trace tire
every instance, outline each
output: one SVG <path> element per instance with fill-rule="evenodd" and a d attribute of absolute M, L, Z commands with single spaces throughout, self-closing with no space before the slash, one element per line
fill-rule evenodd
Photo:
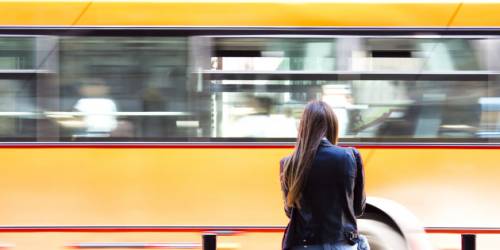
<path fill-rule="evenodd" d="M 382 222 L 376 220 L 368 219 L 359 219 L 357 223 L 359 232 L 367 237 L 369 245 L 372 250 L 408 250 L 406 242 L 404 238 L 400 233 L 390 226 Z"/>

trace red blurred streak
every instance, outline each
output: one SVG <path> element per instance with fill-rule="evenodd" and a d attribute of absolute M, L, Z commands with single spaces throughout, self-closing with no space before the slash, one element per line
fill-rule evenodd
<path fill-rule="evenodd" d="M 0 226 L 0 233 L 26 233 L 49 232 L 85 233 L 89 232 L 100 233 L 118 233 L 141 232 L 149 232 L 192 233 L 216 233 L 222 235 L 242 233 L 278 233 L 284 231 L 284 227 L 279 226 L 263 227 L 229 227 L 223 226 L 219 227 L 213 226 L 115 226 L 39 226 L 35 226 L 31 227 L 27 226 Z"/>
<path fill-rule="evenodd" d="M 466 228 L 468 227 L 462 228 L 450 228 L 444 227 L 440 228 L 436 227 L 429 227 L 424 229 L 426 232 L 432 234 L 500 234 L 500 228 Z"/>
<path fill-rule="evenodd" d="M 195 226 L 30 226 L 0 226 L 0 233 L 27 233 L 50 232 L 85 233 L 121 233 L 144 232 L 159 232 L 182 233 L 216 233 L 222 235 L 232 235 L 242 233 L 283 233 L 286 227 L 280 226 Z M 500 234 L 500 228 L 462 227 L 425 227 L 425 232 L 432 234 Z"/>
<path fill-rule="evenodd" d="M 148 149 L 152 148 L 163 149 L 290 149 L 294 147 L 292 144 L 288 145 L 265 145 L 259 144 L 255 145 L 249 144 L 234 145 L 228 144 L 168 144 L 128 143 L 120 143 L 114 144 L 102 143 L 73 143 L 69 144 L 61 143 L 23 143 L 1 144 L 0 142 L 0 149 L 3 148 L 111 148 L 134 149 Z M 484 144 L 480 145 L 476 144 L 400 144 L 395 145 L 387 144 L 372 144 L 366 145 L 344 144 L 338 144 L 341 146 L 350 146 L 363 149 L 500 149 L 500 144 Z"/>
<path fill-rule="evenodd" d="M 265 148 L 294 148 L 290 145 L 216 145 L 198 145 L 194 144 L 188 145 L 183 145 L 155 144 L 97 144 L 99 143 L 93 144 L 35 144 L 0 144 L 0 148 L 132 148 L 130 149 L 139 148 L 165 148 L 182 149 L 191 148 L 195 149 L 199 148 L 203 149 L 206 148 L 210 149 L 212 148 L 216 149 L 221 148 L 227 149 L 234 148 L 258 148 L 256 149 Z"/>
<path fill-rule="evenodd" d="M 79 243 L 68 245 L 64 248 L 75 249 L 79 249 L 86 248 L 84 249 L 101 248 L 129 248 L 152 249 L 199 249 L 202 245 L 199 243 L 185 243 L 181 244 L 177 243 L 150 243 L 132 244 L 131 246 L 127 246 L 127 242 L 121 242 L 121 244 L 113 246 L 110 246 L 109 243 L 102 243 L 101 242 L 102 246 L 96 246 L 101 243 L 95 243 L 90 245 L 86 244 Z"/>

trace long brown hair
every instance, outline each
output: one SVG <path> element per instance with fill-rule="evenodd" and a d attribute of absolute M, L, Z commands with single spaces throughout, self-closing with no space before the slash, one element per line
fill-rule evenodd
<path fill-rule="evenodd" d="M 330 106 L 322 101 L 311 101 L 306 106 L 301 118 L 295 147 L 293 153 L 284 161 L 281 179 L 282 189 L 288 191 L 285 198 L 285 204 L 289 207 L 296 207 L 300 208 L 299 202 L 301 197 L 301 193 L 305 184 L 311 166 L 322 138 L 326 137 L 331 143 L 336 144 L 338 140 L 338 123 L 337 118 Z"/>

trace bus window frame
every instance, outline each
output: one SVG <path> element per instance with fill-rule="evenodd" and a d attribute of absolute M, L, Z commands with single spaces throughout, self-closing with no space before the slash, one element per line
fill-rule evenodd
<path fill-rule="evenodd" d="M 321 38 L 325 37 L 333 38 L 353 36 L 364 38 L 465 38 L 471 39 L 483 38 L 500 38 L 500 28 L 432 28 L 416 27 L 412 28 L 400 27 L 394 28 L 378 27 L 368 28 L 306 27 L 183 27 L 131 26 L 122 27 L 110 26 L 81 26 L 77 27 L 55 26 L 0 26 L 0 36 L 83 36 L 106 36 L 127 37 L 134 36 L 185 37 L 204 36 L 213 38 L 228 37 L 298 37 L 307 38 L 316 37 Z M 86 138 L 81 142 L 66 138 L 59 138 L 55 143 L 69 143 L 73 142 L 77 144 L 86 143 L 92 144 L 123 143 L 168 144 L 189 143 L 195 144 L 200 143 L 237 145 L 242 143 L 259 145 L 264 144 L 282 144 L 288 147 L 293 143 L 294 138 L 216 138 L 212 137 L 174 138 L 170 137 L 153 140 L 149 138 L 133 138 L 106 140 L 99 138 Z M 389 76 L 399 80 L 416 80 L 451 80 L 442 78 L 450 75 L 457 79 L 465 77 L 467 81 L 482 80 L 500 77 L 500 72 L 470 71 L 471 72 L 459 71 L 460 73 L 451 74 L 444 72 L 397 74 L 391 74 L 372 72 L 331 72 L 318 75 L 318 78 L 332 80 L 345 77 L 355 80 L 370 80 L 382 78 Z M 413 145 L 417 146 L 434 145 L 445 145 L 482 146 L 486 144 L 500 146 L 500 138 L 346 138 L 340 140 L 340 144 L 373 145 Z M 40 75 L 58 74 L 47 70 L 37 70 L 10 70 L 0 71 L 0 79 L 33 79 Z M 20 144 L 36 142 L 38 138 L 0 138 L 0 144 L 11 144 L 15 141 L 24 141 Z M 207 73 L 220 78 L 231 74 L 237 77 L 238 73 L 218 72 L 202 72 L 204 78 Z M 258 73 L 243 73 L 238 76 L 252 78 L 259 77 Z M 277 76 L 281 80 L 284 74 L 266 73 L 271 77 Z M 302 73 L 296 73 L 295 77 L 300 78 Z M 47 141 L 37 143 L 53 143 Z M 304 73 L 302 77 L 308 77 Z"/>

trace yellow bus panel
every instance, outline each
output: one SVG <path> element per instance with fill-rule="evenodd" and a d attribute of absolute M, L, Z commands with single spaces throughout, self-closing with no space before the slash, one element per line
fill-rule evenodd
<path fill-rule="evenodd" d="M 218 27 L 231 26 L 286 26 L 309 27 L 444 27 L 484 27 L 499 26 L 500 18 L 497 14 L 500 9 L 500 3 L 450 2 L 439 3 L 421 2 L 412 3 L 384 2 L 380 3 L 372 2 L 306 2 L 296 1 L 260 2 L 245 1 L 241 2 L 221 1 L 212 2 L 204 1 L 87 1 L 0 1 L 0 26 L 118 26 L 214 26 Z"/>
<path fill-rule="evenodd" d="M 279 159 L 289 153 L 291 149 L 247 148 L 191 148 L 187 149 L 161 148 L 5 148 L 0 150 L 2 161 L 0 169 L 0 220 L 2 225 L 257 225 L 285 225 L 287 221 L 283 211 L 279 180 Z M 410 209 L 427 226 L 495 226 L 500 224 L 499 216 L 493 216 L 500 203 L 496 198 L 500 185 L 494 176 L 500 176 L 500 169 L 496 167 L 498 156 L 497 150 L 416 148 L 387 149 L 379 148 L 369 149 L 363 148 L 362 152 L 365 163 L 368 195 L 391 199 Z M 62 235 L 54 234 L 53 238 L 40 238 L 39 244 L 65 245 L 78 239 L 103 239 L 129 240 L 145 238 L 149 241 L 161 235 L 163 240 L 178 241 L 184 239 L 199 241 L 199 237 L 192 234 L 113 234 L 109 235 L 83 234 Z M 241 243 L 242 249 L 277 249 L 281 242 L 281 234 L 273 235 L 253 235 L 221 238 L 225 241 Z M 16 249 L 31 249 L 21 244 L 35 244 L 37 235 L 15 235 L 1 238 L 18 242 Z M 54 243 L 43 243 L 49 239 L 53 239 Z"/>

